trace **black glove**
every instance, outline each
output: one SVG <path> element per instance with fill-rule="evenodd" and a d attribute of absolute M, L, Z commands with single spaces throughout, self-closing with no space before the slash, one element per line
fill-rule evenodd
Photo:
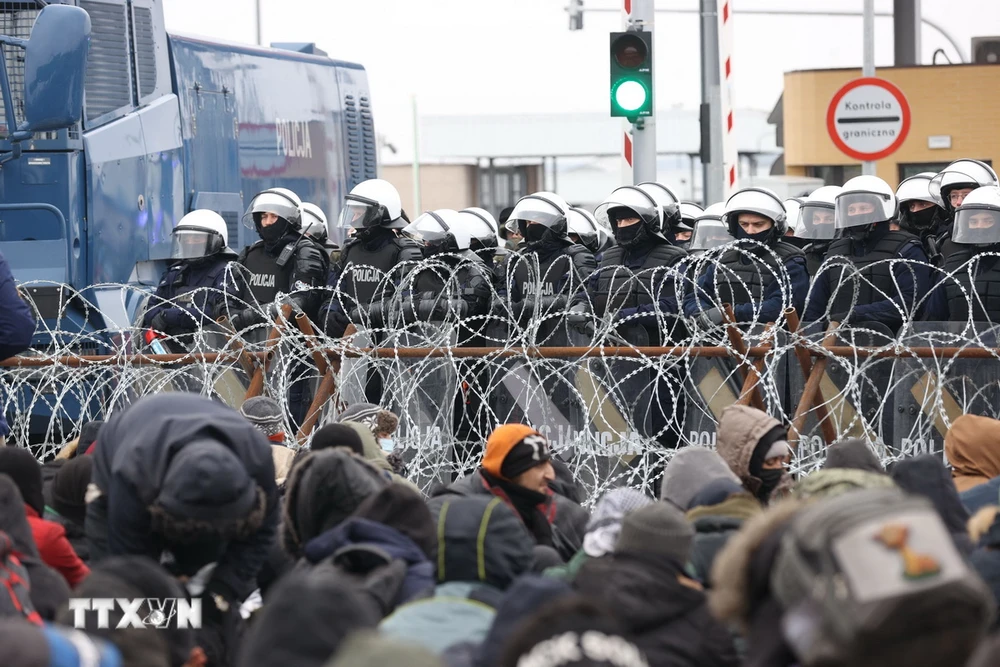
<path fill-rule="evenodd" d="M 153 330 L 164 333 L 167 333 L 168 326 L 166 319 L 165 309 L 161 309 L 152 319 L 150 326 Z"/>
<path fill-rule="evenodd" d="M 571 307 L 566 317 L 568 323 L 575 325 L 580 325 L 588 323 L 592 321 L 593 317 L 588 311 L 587 304 L 583 303 L 578 303 Z"/>
<path fill-rule="evenodd" d="M 230 321 L 233 330 L 238 333 L 263 322 L 264 320 L 263 316 L 257 308 L 250 307 L 239 311 L 233 315 Z"/>
<path fill-rule="evenodd" d="M 525 324 L 533 316 L 535 308 L 535 300 L 532 296 L 527 296 L 522 300 L 511 304 L 512 313 L 520 325 Z"/>
<path fill-rule="evenodd" d="M 552 297 L 541 297 L 540 306 L 541 311 L 550 314 L 556 311 L 562 311 L 566 309 L 566 298 L 563 296 L 556 296 Z"/>
<path fill-rule="evenodd" d="M 358 326 L 368 328 L 376 329 L 385 327 L 385 315 L 381 303 L 372 303 L 365 311 L 360 307 L 353 307 L 350 313 L 350 320 Z"/>
<path fill-rule="evenodd" d="M 851 311 L 840 311 L 835 313 L 831 313 L 829 317 L 829 322 L 837 322 L 841 324 L 839 325 L 845 326 L 849 325 L 851 320 Z"/>

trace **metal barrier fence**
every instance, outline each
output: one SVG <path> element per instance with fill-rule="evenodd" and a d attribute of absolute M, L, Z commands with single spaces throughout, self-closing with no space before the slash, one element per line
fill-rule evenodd
<path fill-rule="evenodd" d="M 729 304 L 722 304 L 723 324 L 711 327 L 660 308 L 668 299 L 653 293 L 646 313 L 623 310 L 637 283 L 668 291 L 681 304 L 698 274 L 716 259 L 702 256 L 681 269 L 657 272 L 653 280 L 637 271 L 602 300 L 626 303 L 600 313 L 591 278 L 566 287 L 598 315 L 570 317 L 573 299 L 547 305 L 536 300 L 531 317 L 518 316 L 506 301 L 503 280 L 494 289 L 492 310 L 464 317 L 443 307 L 433 322 L 405 317 L 405 304 L 417 297 L 420 272 L 442 269 L 442 259 L 430 260 L 379 280 L 389 315 L 378 327 L 360 317 L 341 337 L 330 338 L 322 325 L 294 312 L 287 295 L 278 296 L 281 309 L 261 308 L 262 322 L 239 333 L 227 329 L 228 317 L 248 304 L 232 300 L 192 334 L 158 339 L 172 354 L 152 354 L 140 323 L 142 306 L 129 327 L 67 327 L 69 310 L 38 325 L 49 346 L 1 363 L 0 399 L 12 431 L 9 441 L 29 444 L 40 458 L 75 437 L 84 421 L 104 418 L 142 396 L 163 391 L 195 391 L 238 408 L 245 398 L 266 393 L 287 407 L 286 431 L 305 447 L 316 427 L 333 419 L 348 403 L 376 401 L 401 416 L 395 441 L 413 480 L 426 489 L 476 466 L 488 433 L 499 423 L 522 420 L 538 427 L 594 497 L 613 486 L 650 487 L 675 448 L 689 444 L 712 445 L 722 409 L 736 402 L 757 406 L 788 424 L 797 449 L 795 470 L 810 470 L 823 462 L 825 445 L 848 435 L 868 439 L 886 459 L 942 450 L 943 437 L 956 417 L 966 412 L 996 417 L 1000 406 L 1000 351 L 992 325 L 973 322 L 931 323 L 914 319 L 931 290 L 914 295 L 915 304 L 898 304 L 905 317 L 899 332 L 827 322 L 802 326 L 788 278 L 779 265 L 773 276 L 780 286 L 781 308 L 767 324 L 738 323 Z M 448 267 L 442 300 L 461 295 L 459 265 Z M 343 283 L 323 290 L 322 297 L 352 300 Z M 120 287 L 122 304 L 136 302 L 138 288 Z M 865 279 L 857 272 L 838 281 L 841 287 L 855 281 L 855 295 Z M 191 294 L 176 305 L 191 309 Z"/>

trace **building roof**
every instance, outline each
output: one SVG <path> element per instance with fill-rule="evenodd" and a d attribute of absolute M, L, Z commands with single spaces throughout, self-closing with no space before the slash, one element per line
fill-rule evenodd
<path fill-rule="evenodd" d="M 624 120 L 599 113 L 570 113 L 564 114 L 483 115 L 465 116 L 424 116 L 420 118 L 421 159 L 437 160 L 453 158 L 536 158 L 545 157 L 618 155 L 621 149 Z M 656 115 L 657 151 L 661 154 L 695 154 L 700 152 L 701 135 L 698 110 L 678 109 L 659 110 Z M 775 126 L 767 124 L 769 111 L 743 109 L 735 112 L 735 128 L 738 151 L 742 153 L 781 153 L 775 142 Z"/>

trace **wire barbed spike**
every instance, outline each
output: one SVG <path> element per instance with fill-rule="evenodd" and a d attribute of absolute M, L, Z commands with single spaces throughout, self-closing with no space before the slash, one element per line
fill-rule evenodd
<path fill-rule="evenodd" d="M 788 317 L 796 297 L 787 271 L 771 250 L 741 249 L 736 252 L 777 287 L 782 305 L 771 326 L 725 322 L 711 327 L 681 314 L 699 276 L 712 269 L 718 280 L 701 294 L 705 303 L 723 309 L 722 293 L 754 290 L 712 252 L 692 257 L 681 266 L 634 271 L 619 266 L 591 276 L 546 275 L 532 259 L 512 255 L 488 291 L 493 308 L 462 316 L 448 305 L 469 295 L 464 278 L 469 258 L 436 257 L 376 276 L 372 299 L 349 292 L 347 281 L 317 289 L 320 302 L 333 298 L 353 307 L 382 303 L 381 321 L 373 321 L 362 307 L 349 334 L 335 339 L 327 334 L 328 321 L 307 322 L 291 309 L 287 321 L 275 305 L 257 306 L 234 293 L 201 288 L 169 303 L 188 311 L 192 322 L 183 335 L 159 337 L 152 350 L 140 325 L 149 291 L 135 286 L 103 285 L 94 288 L 121 296 L 104 313 L 71 289 L 61 287 L 56 303 L 42 302 L 35 348 L 0 372 L 0 399 L 12 431 L 7 442 L 26 444 L 42 459 L 75 437 L 85 421 L 104 419 L 143 396 L 166 391 L 193 391 L 238 408 L 250 393 L 269 394 L 286 408 L 286 431 L 298 446 L 307 446 L 312 433 L 353 402 L 377 401 L 401 417 L 395 443 L 407 467 L 407 476 L 425 490 L 476 468 L 487 437 L 500 422 L 529 422 L 549 437 L 557 454 L 592 499 L 621 484 L 649 490 L 677 446 L 716 444 L 715 428 L 724 407 L 738 401 L 759 406 L 790 427 L 798 449 L 792 470 L 804 473 L 822 464 L 830 437 L 865 437 L 884 460 L 939 450 L 953 419 L 966 412 L 1000 418 L 1000 356 L 996 328 L 971 321 L 930 325 L 913 316 L 930 304 L 930 289 L 916 290 L 909 304 L 868 280 L 871 271 L 831 258 L 820 269 L 837 273 L 834 288 L 848 295 L 854 313 L 861 290 L 892 301 L 904 324 L 896 333 L 861 323 L 827 332 L 821 323 L 792 330 Z M 950 274 L 917 261 L 885 260 L 896 289 L 900 275 L 930 273 L 932 282 L 954 282 L 973 315 L 986 307 L 972 287 L 979 256 Z M 569 298 L 532 299 L 529 313 L 520 313 L 508 300 L 515 270 L 538 282 L 566 280 L 559 291 Z M 415 320 L 411 301 L 421 296 L 441 305 L 433 322 Z M 256 308 L 259 321 L 233 333 L 228 323 L 236 312 Z M 571 309 L 582 302 L 590 316 L 567 318 Z M 291 307 L 296 294 L 279 294 L 278 304 Z M 195 304 L 220 304 L 204 318 Z M 437 292 L 427 293 L 426 277 L 436 275 Z M 133 322 L 120 322 L 123 312 L 134 313 Z M 22 287 L 56 287 L 33 282 Z M 751 320 L 764 315 L 759 304 Z M 696 316 L 707 308 L 696 302 Z"/>

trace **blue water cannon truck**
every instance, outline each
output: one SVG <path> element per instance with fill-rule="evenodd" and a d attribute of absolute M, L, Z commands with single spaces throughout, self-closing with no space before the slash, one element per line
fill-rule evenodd
<path fill-rule="evenodd" d="M 4 62 L 0 79 L 0 248 L 45 322 L 36 335 L 36 349 L 53 347 L 52 331 L 73 336 L 76 354 L 102 354 L 120 342 L 111 332 L 128 330 L 142 293 L 121 287 L 127 283 L 155 284 L 170 252 L 172 229 L 184 214 L 198 207 L 216 210 L 227 220 L 231 248 L 240 249 L 256 240 L 256 234 L 239 222 L 253 194 L 270 187 L 288 187 L 336 220 L 344 196 L 357 183 L 377 175 L 377 146 L 367 75 L 362 65 L 332 59 L 312 44 L 272 44 L 270 48 L 224 43 L 166 33 L 161 0 L 0 1 L 0 40 Z"/>

